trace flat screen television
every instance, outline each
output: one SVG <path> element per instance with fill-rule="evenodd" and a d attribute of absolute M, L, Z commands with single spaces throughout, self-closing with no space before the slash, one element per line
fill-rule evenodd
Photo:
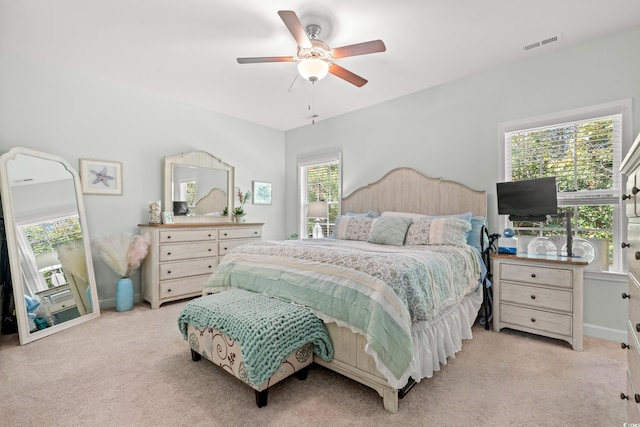
<path fill-rule="evenodd" d="M 526 180 L 496 183 L 497 189 L 498 211 L 499 215 L 509 215 L 511 221 L 545 221 L 547 215 L 557 214 L 557 190 L 555 177 L 549 177 Z"/>

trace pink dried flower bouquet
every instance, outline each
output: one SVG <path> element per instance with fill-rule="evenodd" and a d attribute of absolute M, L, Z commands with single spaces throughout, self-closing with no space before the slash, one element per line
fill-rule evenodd
<path fill-rule="evenodd" d="M 122 233 L 115 236 L 109 236 L 101 238 L 96 241 L 96 245 L 102 258 L 116 273 L 125 278 L 130 276 L 133 271 L 140 266 L 146 255 L 152 239 L 147 235 L 140 235 L 129 233 Z"/>

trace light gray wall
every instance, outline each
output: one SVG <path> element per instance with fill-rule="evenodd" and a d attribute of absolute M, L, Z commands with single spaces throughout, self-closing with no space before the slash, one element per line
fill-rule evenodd
<path fill-rule="evenodd" d="M 554 51 L 490 70 L 477 75 L 406 96 L 335 118 L 286 132 L 286 226 L 290 229 L 295 226 L 297 219 L 296 197 L 297 157 L 320 150 L 327 145 L 339 147 L 343 154 L 343 197 L 358 187 L 378 180 L 385 172 L 396 167 L 411 167 L 431 176 L 455 180 L 488 193 L 488 218 L 492 231 L 497 231 L 498 222 L 495 183 L 500 181 L 500 137 L 498 129 L 500 123 L 629 98 L 636 100 L 640 97 L 640 48 L 640 27 L 632 30 L 566 50 Z M 626 283 L 616 278 L 600 277 L 586 279 L 585 327 L 589 334 L 598 335 L 601 331 L 613 339 L 624 336 L 624 315 L 627 304 L 619 297 Z M 640 109 L 635 108 L 633 115 L 633 136 L 640 130 Z M 625 153 L 633 141 L 625 140 L 623 144 Z"/>
<path fill-rule="evenodd" d="M 16 145 L 60 155 L 77 168 L 80 158 L 123 162 L 123 196 L 84 195 L 90 238 L 122 232 L 137 232 L 137 225 L 148 221 L 148 201 L 162 199 L 162 179 L 163 157 L 189 151 L 206 151 L 235 167 L 236 183 L 244 191 L 249 190 L 253 179 L 273 182 L 273 204 L 269 206 L 247 205 L 248 222 L 264 222 L 264 239 L 284 239 L 284 136 L 283 132 L 201 109 L 173 102 L 155 95 L 86 78 L 80 73 L 57 68 L 6 52 L 0 52 L 0 153 Z M 117 277 L 93 251 L 94 263 L 101 307 L 113 306 Z M 139 300 L 140 280 L 138 270 L 133 276 L 136 296 Z"/>

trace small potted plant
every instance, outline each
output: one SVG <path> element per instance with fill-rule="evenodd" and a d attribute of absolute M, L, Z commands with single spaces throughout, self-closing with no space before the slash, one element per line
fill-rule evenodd
<path fill-rule="evenodd" d="M 240 204 L 240 205 L 234 208 L 233 213 L 234 221 L 239 223 L 242 222 L 246 222 L 246 213 L 244 209 L 244 204 L 251 199 L 251 192 L 247 190 L 244 194 L 239 188 L 237 194 Z"/>

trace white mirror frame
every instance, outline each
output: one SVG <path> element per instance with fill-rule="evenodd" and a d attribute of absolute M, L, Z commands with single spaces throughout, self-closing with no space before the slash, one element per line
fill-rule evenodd
<path fill-rule="evenodd" d="M 219 159 L 208 153 L 203 151 L 182 153 L 177 155 L 165 156 L 164 161 L 164 211 L 173 211 L 173 201 L 172 197 L 173 191 L 173 165 L 178 165 L 198 167 L 213 169 L 224 170 L 228 172 L 227 187 L 227 204 L 229 213 L 226 217 L 196 216 L 174 216 L 174 222 L 202 222 L 231 221 L 231 213 L 234 208 L 235 188 L 234 171 L 234 167 L 225 163 Z"/>
<path fill-rule="evenodd" d="M 20 147 L 16 147 L 0 156 L 0 191 L 4 215 L 6 239 L 11 271 L 12 286 L 17 320 L 20 345 L 23 345 L 96 318 L 100 315 L 99 303 L 91 252 L 90 242 L 81 185 L 78 173 L 65 159 L 51 154 Z M 72 174 L 78 209 L 79 221 L 82 231 L 82 239 L 85 252 L 87 272 L 93 305 L 92 312 L 64 322 L 32 333 L 29 329 L 25 302 L 22 298 L 24 286 L 19 259 L 18 248 L 10 183 L 8 173 L 7 162 L 14 159 L 21 154 L 61 163 Z"/>

